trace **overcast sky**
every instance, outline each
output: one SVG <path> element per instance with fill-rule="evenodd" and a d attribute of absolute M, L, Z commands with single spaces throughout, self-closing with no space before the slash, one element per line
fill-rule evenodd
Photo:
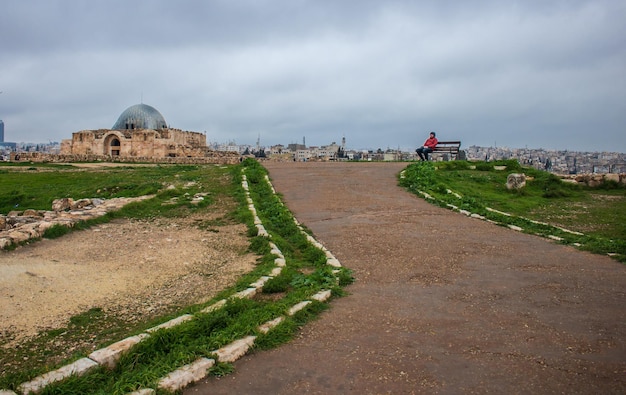
<path fill-rule="evenodd" d="M 276 0 L 175 0 L 0 0 L 0 118 L 5 122 L 5 141 L 24 142 L 60 141 L 83 129 L 110 128 L 127 107 L 143 102 L 158 109 L 171 127 L 207 133 L 207 141 L 255 145 L 258 137 L 262 145 L 302 143 L 319 146 L 346 139 L 347 148 L 416 148 L 435 130 L 440 140 L 461 140 L 464 145 L 626 152 L 626 0 L 474 0 L 470 1 Z"/>

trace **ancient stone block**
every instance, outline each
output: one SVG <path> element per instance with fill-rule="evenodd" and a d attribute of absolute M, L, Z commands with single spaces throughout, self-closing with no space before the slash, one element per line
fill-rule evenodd
<path fill-rule="evenodd" d="M 65 211 L 71 209 L 75 201 L 71 198 L 60 198 L 62 199 L 57 199 L 53 201 L 52 206 L 52 210 L 57 212 L 61 211 Z"/>
<path fill-rule="evenodd" d="M 515 189 L 519 189 L 523 188 L 526 184 L 526 177 L 524 174 L 516 173 L 508 174 L 506 186 L 509 190 Z"/>

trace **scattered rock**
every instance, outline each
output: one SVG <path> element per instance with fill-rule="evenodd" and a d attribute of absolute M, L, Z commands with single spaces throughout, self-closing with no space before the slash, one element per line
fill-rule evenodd
<path fill-rule="evenodd" d="M 71 207 L 72 210 L 81 209 L 85 207 L 93 205 L 91 199 L 87 199 L 85 198 L 77 201 L 72 204 Z"/>
<path fill-rule="evenodd" d="M 52 206 L 52 210 L 56 212 L 65 211 L 70 210 L 73 204 L 74 204 L 74 200 L 71 198 L 64 198 L 60 199 L 57 199 L 53 201 Z"/>
<path fill-rule="evenodd" d="M 36 210 L 30 209 L 26 209 L 22 214 L 22 216 L 31 217 L 41 217 L 41 214 Z"/>

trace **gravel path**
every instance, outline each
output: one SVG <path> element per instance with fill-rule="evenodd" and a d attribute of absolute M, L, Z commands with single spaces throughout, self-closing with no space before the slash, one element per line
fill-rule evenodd
<path fill-rule="evenodd" d="M 522 234 L 431 205 L 399 188 L 395 175 L 406 165 L 402 163 L 266 163 L 272 182 L 290 209 L 343 264 L 354 271 L 356 282 L 346 289 L 351 295 L 332 301 L 332 307 L 316 321 L 308 324 L 292 342 L 273 350 L 250 354 L 235 363 L 235 372 L 223 378 L 210 378 L 186 390 L 184 394 L 309 394 L 514 393 L 626 394 L 626 267 L 606 257 L 589 254 L 536 237 Z"/>

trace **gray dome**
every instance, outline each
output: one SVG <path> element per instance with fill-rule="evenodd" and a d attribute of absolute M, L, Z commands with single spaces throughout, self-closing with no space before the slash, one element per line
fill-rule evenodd
<path fill-rule="evenodd" d="M 139 129 L 162 129 L 167 128 L 167 124 L 161 113 L 153 107 L 145 104 L 137 104 L 126 109 L 119 117 L 117 121 L 112 128 L 114 130 Z"/>

